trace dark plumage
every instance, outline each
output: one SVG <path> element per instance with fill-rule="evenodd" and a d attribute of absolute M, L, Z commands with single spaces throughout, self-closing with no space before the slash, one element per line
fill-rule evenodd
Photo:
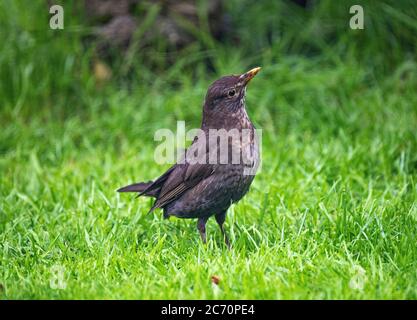
<path fill-rule="evenodd" d="M 227 245 L 229 246 L 229 241 L 223 227 L 227 210 L 231 204 L 240 200 L 247 192 L 253 180 L 259 161 L 258 143 L 255 134 L 254 127 L 246 113 L 245 104 L 246 85 L 258 72 L 261 68 L 254 68 L 246 73 L 236 76 L 225 76 L 214 82 L 208 89 L 204 103 L 201 130 L 201 134 L 197 136 L 185 153 L 183 161 L 176 164 L 154 181 L 133 184 L 119 189 L 118 192 L 137 192 L 141 195 L 155 197 L 156 199 L 150 211 L 159 208 L 163 209 L 165 218 L 172 216 L 183 218 L 198 218 L 197 227 L 204 243 L 206 240 L 205 224 L 210 216 L 214 215 L 219 225 Z M 226 136 L 225 148 L 222 149 L 220 138 L 210 139 L 210 135 L 215 129 L 230 132 L 239 133 L 238 139 Z M 238 154 L 240 161 L 236 162 L 233 156 Z M 221 159 L 224 154 L 225 158 Z M 195 161 L 196 157 L 199 161 Z"/>

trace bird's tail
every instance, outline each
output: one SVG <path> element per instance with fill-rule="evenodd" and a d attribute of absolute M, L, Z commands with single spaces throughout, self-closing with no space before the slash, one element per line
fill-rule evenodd
<path fill-rule="evenodd" d="M 144 191 L 143 195 L 155 197 L 157 195 L 154 189 L 147 192 L 145 190 L 152 185 L 153 181 L 148 181 L 150 182 L 142 182 L 129 185 L 118 189 L 117 192 L 136 192 L 141 193 Z"/>

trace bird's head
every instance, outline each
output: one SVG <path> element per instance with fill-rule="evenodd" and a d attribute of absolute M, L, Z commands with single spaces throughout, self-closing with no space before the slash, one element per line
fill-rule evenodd
<path fill-rule="evenodd" d="M 215 114 L 218 116 L 226 116 L 229 114 L 233 114 L 245 107 L 245 98 L 246 88 L 251 79 L 260 71 L 261 67 L 256 67 L 240 75 L 235 75 L 225 76 L 212 83 L 208 89 L 205 99 L 204 108 L 204 113 L 203 117 L 210 117 L 210 115 Z"/>

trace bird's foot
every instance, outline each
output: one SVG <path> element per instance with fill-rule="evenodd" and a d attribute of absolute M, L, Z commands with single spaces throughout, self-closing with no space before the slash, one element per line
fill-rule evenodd
<path fill-rule="evenodd" d="M 199 232 L 203 243 L 206 244 L 207 240 L 206 239 L 206 227 L 205 227 L 207 220 L 207 218 L 199 218 L 197 222 L 197 228 Z"/>

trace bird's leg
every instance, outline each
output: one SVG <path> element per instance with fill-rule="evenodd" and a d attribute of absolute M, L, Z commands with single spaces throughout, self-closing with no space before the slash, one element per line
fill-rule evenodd
<path fill-rule="evenodd" d="M 225 211 L 221 213 L 216 215 L 215 216 L 216 221 L 218 224 L 222 233 L 226 246 L 227 244 L 228 249 L 230 249 L 230 242 L 228 237 L 224 229 L 224 223 L 226 216 L 226 212 L 228 211 Z"/>
<path fill-rule="evenodd" d="M 198 219 L 197 224 L 197 228 L 199 232 L 203 243 L 205 244 L 206 242 L 206 223 L 208 219 L 209 218 L 203 217 L 199 218 Z"/>

